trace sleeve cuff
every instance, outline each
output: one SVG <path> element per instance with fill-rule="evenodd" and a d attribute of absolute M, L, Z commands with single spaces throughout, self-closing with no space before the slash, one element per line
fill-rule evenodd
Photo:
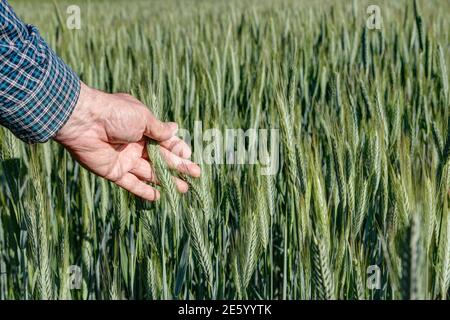
<path fill-rule="evenodd" d="M 52 138 L 64 125 L 67 121 L 72 113 L 78 100 L 80 89 L 80 81 L 78 77 L 41 39 L 41 47 L 45 53 L 46 61 L 45 71 L 38 83 L 33 89 L 31 93 L 19 104 L 14 107 L 5 118 L 7 126 L 18 138 L 28 143 L 38 143 L 45 142 Z"/>

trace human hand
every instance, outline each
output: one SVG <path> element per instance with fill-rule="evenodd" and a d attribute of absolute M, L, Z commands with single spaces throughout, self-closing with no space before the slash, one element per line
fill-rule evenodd
<path fill-rule="evenodd" d="M 109 94 L 89 87 L 82 83 L 79 99 L 71 117 L 55 136 L 54 140 L 63 145 L 82 166 L 94 173 L 115 183 L 119 186 L 142 198 L 151 201 L 159 199 L 160 195 L 158 191 L 145 182 L 158 183 L 155 173 L 149 162 L 146 150 L 146 146 L 148 138 L 158 142 L 162 156 L 169 168 L 194 177 L 200 176 L 200 167 L 187 159 L 191 156 L 191 150 L 185 142 L 176 136 L 177 123 L 164 123 L 157 119 L 144 104 L 135 98 L 127 94 Z M 187 192 L 188 188 L 187 183 L 178 178 L 174 177 L 177 188 L 182 193 Z"/>

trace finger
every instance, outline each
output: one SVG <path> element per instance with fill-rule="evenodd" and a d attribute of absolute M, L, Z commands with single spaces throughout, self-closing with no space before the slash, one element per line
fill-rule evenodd
<path fill-rule="evenodd" d="M 173 177 L 174 180 L 177 188 L 178 192 L 182 193 L 186 193 L 189 189 L 189 188 L 188 184 L 184 181 L 177 177 Z"/>
<path fill-rule="evenodd" d="M 178 125 L 173 122 L 163 122 L 158 119 L 153 115 L 149 109 L 144 107 L 145 113 L 144 111 L 145 128 L 144 135 L 154 140 L 159 141 L 164 141 L 169 139 L 175 135 L 178 129 Z"/>
<path fill-rule="evenodd" d="M 150 182 L 159 185 L 159 182 L 155 173 L 149 162 L 141 158 L 137 163 L 135 167 L 130 172 L 141 180 Z M 176 177 L 172 177 L 177 189 L 181 193 L 186 193 L 189 188 L 188 184 L 184 181 Z"/>
<path fill-rule="evenodd" d="M 153 168 L 151 167 L 150 163 L 146 160 L 142 158 L 136 161 L 134 168 L 132 168 L 129 172 L 133 174 L 139 178 L 141 180 L 151 182 L 157 184 L 159 183 L 156 175 Z"/>
<path fill-rule="evenodd" d="M 115 182 L 117 185 L 134 194 L 137 196 L 149 201 L 154 201 L 159 199 L 160 195 L 159 191 L 148 185 L 140 180 L 134 175 L 130 173 L 127 173 L 122 176 L 122 178 Z"/>
<path fill-rule="evenodd" d="M 199 177 L 201 173 L 200 167 L 196 164 L 187 159 L 183 159 L 176 155 L 170 151 L 163 147 L 160 147 L 160 151 L 167 164 L 170 169 L 177 170 L 181 173 L 187 174 L 193 177 Z"/>
<path fill-rule="evenodd" d="M 121 168 L 121 172 L 127 172 L 131 170 L 135 165 L 136 161 L 141 160 L 142 151 L 144 147 L 144 144 L 140 142 L 136 143 L 132 143 L 120 146 L 120 149 L 115 149 L 119 151 L 117 160 Z"/>
<path fill-rule="evenodd" d="M 162 146 L 176 155 L 180 157 L 185 159 L 189 159 L 190 158 L 192 153 L 191 149 L 185 141 L 176 136 L 174 136 L 167 140 L 160 142 L 161 147 Z"/>

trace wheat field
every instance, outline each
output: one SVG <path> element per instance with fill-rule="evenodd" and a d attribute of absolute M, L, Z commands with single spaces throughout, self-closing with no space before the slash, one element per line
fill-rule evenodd
<path fill-rule="evenodd" d="M 280 1 L 134 0 L 51 1 L 11 0 L 11 5 L 26 22 L 35 24 L 52 47 L 80 76 L 84 83 L 109 92 L 130 92 L 144 102 L 161 118 L 177 122 L 190 132 L 199 120 L 205 128 L 279 129 L 279 168 L 274 175 L 264 175 L 260 164 L 202 164 L 202 177 L 187 180 L 191 189 L 185 196 L 176 193 L 168 170 L 151 144 L 147 150 L 161 182 L 161 201 L 148 204 L 81 168 L 56 142 L 28 146 L 0 128 L 0 299 L 448 299 L 450 295 L 450 96 L 449 92 L 450 8 L 449 1 L 378 1 L 383 22 L 381 30 L 366 28 L 368 1 Z M 81 8 L 81 30 L 66 28 L 67 6 L 75 4 Z"/>

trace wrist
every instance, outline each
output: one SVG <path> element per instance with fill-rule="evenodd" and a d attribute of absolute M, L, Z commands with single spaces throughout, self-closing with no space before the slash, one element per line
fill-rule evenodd
<path fill-rule="evenodd" d="M 53 138 L 55 141 L 64 145 L 76 138 L 82 133 L 92 129 L 92 127 L 98 117 L 96 109 L 91 107 L 97 105 L 96 102 L 100 93 L 99 91 L 89 87 L 82 82 L 80 82 L 80 92 L 78 100 L 72 113 L 67 122 L 57 133 Z"/>

